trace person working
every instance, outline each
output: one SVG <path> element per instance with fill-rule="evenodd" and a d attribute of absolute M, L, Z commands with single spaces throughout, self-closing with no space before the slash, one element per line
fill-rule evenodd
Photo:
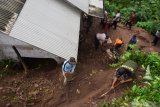
<path fill-rule="evenodd" d="M 128 25 L 129 26 L 129 30 L 130 30 L 133 24 L 136 23 L 136 18 L 137 16 L 135 11 L 133 11 L 130 16 L 128 20 L 125 25 L 127 26 Z"/>
<path fill-rule="evenodd" d="M 128 61 L 124 63 L 121 67 L 116 70 L 114 79 L 113 80 L 111 87 L 111 89 L 113 89 L 117 81 L 118 81 L 119 79 L 121 84 L 132 81 L 135 74 L 135 70 L 136 71 L 138 67 L 137 63 L 131 60 L 128 60 Z"/>
<path fill-rule="evenodd" d="M 132 37 L 129 41 L 128 45 L 127 50 L 132 50 L 131 45 L 133 45 L 137 43 L 137 36 L 140 34 L 139 31 L 136 31 L 133 35 L 132 33 Z"/>
<path fill-rule="evenodd" d="M 117 27 L 117 23 L 120 22 L 121 14 L 119 10 L 118 10 L 115 16 L 111 25 L 112 27 L 113 25 L 115 30 Z"/>
<path fill-rule="evenodd" d="M 96 50 L 100 47 L 98 46 L 101 45 L 105 42 L 107 41 L 108 37 L 105 33 L 97 33 L 95 37 L 95 48 Z"/>
<path fill-rule="evenodd" d="M 153 46 L 157 46 L 156 45 L 160 38 L 160 30 L 157 30 L 157 32 L 155 34 L 154 40 L 151 42 L 154 43 Z"/>
<path fill-rule="evenodd" d="M 123 43 L 122 38 L 117 38 L 114 44 L 114 50 L 116 51 L 121 47 Z"/>
<path fill-rule="evenodd" d="M 72 57 L 68 60 L 64 61 L 63 65 L 62 66 L 62 73 L 64 77 L 64 85 L 66 85 L 70 75 L 71 77 L 74 72 L 76 65 L 76 61 L 74 57 Z"/>

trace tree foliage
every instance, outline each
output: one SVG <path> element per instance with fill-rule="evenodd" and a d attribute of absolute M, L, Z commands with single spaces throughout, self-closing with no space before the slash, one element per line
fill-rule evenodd
<path fill-rule="evenodd" d="M 141 67 L 146 70 L 145 76 L 142 78 L 144 82 L 142 84 L 142 81 L 138 83 L 139 82 L 134 82 L 135 84 L 132 88 L 127 90 L 127 93 L 124 94 L 124 96 L 120 97 L 113 101 L 109 104 L 109 107 L 120 107 L 118 106 L 125 107 L 137 107 L 141 106 L 146 107 L 158 107 L 160 106 L 155 106 L 160 103 L 160 93 L 158 93 L 160 90 L 160 71 L 159 73 L 160 67 L 160 58 L 159 54 L 155 52 L 147 53 L 143 52 L 138 49 L 136 45 L 132 48 L 132 50 L 124 52 L 119 58 L 119 61 L 117 65 L 121 64 L 127 61 L 128 60 L 133 60 L 138 63 L 139 67 Z M 151 77 L 149 78 L 143 78 L 145 77 Z"/>
<path fill-rule="evenodd" d="M 122 22 L 125 22 L 128 18 L 130 14 L 132 11 L 136 11 L 137 13 L 137 22 L 138 20 L 137 26 L 141 27 L 145 29 L 150 32 L 153 32 L 157 30 L 158 29 L 160 29 L 160 8 L 159 3 L 160 5 L 160 0 L 105 0 L 105 9 L 109 12 L 109 16 L 112 17 L 114 16 L 112 15 L 115 15 L 116 10 L 120 10 L 122 15 Z"/>

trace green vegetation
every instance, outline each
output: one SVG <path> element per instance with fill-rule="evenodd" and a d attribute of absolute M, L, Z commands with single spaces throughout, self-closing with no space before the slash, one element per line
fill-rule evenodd
<path fill-rule="evenodd" d="M 132 60 L 136 61 L 139 65 L 145 67 L 143 68 L 147 68 L 148 64 L 150 67 L 151 71 L 151 75 L 156 76 L 154 75 L 160 76 L 160 71 L 159 73 L 160 65 L 160 55 L 159 57 L 158 53 L 153 52 L 151 53 L 147 53 L 143 52 L 138 49 L 133 49 L 132 51 L 128 51 L 124 52 L 124 53 L 123 55 L 119 57 L 119 63 L 122 63 L 130 59 L 131 60 Z"/>
<path fill-rule="evenodd" d="M 129 90 L 126 92 L 124 96 L 119 98 L 115 100 L 113 100 L 113 102 L 109 104 L 109 107 L 120 107 L 118 106 L 125 107 L 131 107 L 129 106 L 136 107 L 159 107 L 155 105 L 160 103 L 160 95 L 159 90 L 160 92 L 160 86 L 159 81 L 160 83 L 160 77 L 156 77 L 154 80 L 149 83 L 149 81 L 147 86 L 147 84 L 143 86 L 135 85 Z"/>
<path fill-rule="evenodd" d="M 108 105 L 106 101 L 101 101 L 103 102 L 100 102 L 99 106 L 100 104 L 100 107 L 108 107 Z"/>
<path fill-rule="evenodd" d="M 121 65 L 123 63 L 128 60 L 133 60 L 137 62 L 140 68 L 142 67 L 146 71 L 145 76 L 141 79 L 144 79 L 142 81 L 138 82 L 135 81 L 133 86 L 131 89 L 127 89 L 126 93 L 123 96 L 113 100 L 111 103 L 107 103 L 103 102 L 101 107 L 152 107 L 156 107 L 158 103 L 160 104 L 160 76 L 160 56 L 156 53 L 147 53 L 140 51 L 136 45 L 131 45 L 133 46 L 129 46 L 133 49 L 131 51 L 127 51 L 123 53 L 124 54 L 119 57 L 119 62 L 115 64 L 109 65 L 112 67 L 117 67 Z M 160 0 L 105 0 L 105 7 L 108 12 L 109 12 L 109 15 L 112 19 L 115 14 L 116 11 L 119 10 L 121 11 L 121 23 L 125 23 L 128 19 L 132 11 L 136 11 L 137 15 L 137 22 L 135 25 L 144 29 L 152 34 L 156 32 L 156 30 L 160 30 L 160 8 L 159 3 L 160 5 Z"/>
<path fill-rule="evenodd" d="M 109 12 L 109 16 L 112 18 L 115 14 L 116 10 L 120 10 L 122 15 L 121 20 L 122 24 L 123 23 L 127 20 L 129 16 L 132 11 L 136 11 L 137 15 L 137 21 L 138 21 L 136 25 L 139 27 L 141 27 L 148 31 L 148 32 L 152 33 L 156 31 L 158 29 L 160 29 L 160 8 L 159 3 L 160 5 L 160 0 L 105 0 L 105 7 L 108 12 Z"/>
<path fill-rule="evenodd" d="M 119 106 L 124 107 L 128 107 L 132 106 L 135 107 L 140 106 L 145 107 L 156 106 L 156 104 L 160 103 L 160 83 L 160 71 L 159 73 L 160 67 L 160 55 L 159 57 L 158 53 L 146 53 L 139 50 L 136 45 L 131 47 L 134 48 L 130 51 L 123 52 L 125 53 L 119 57 L 119 61 L 117 65 L 117 66 L 123 63 L 128 60 L 132 60 L 136 61 L 139 65 L 141 67 L 146 69 L 146 74 L 144 78 L 143 78 L 144 80 L 139 83 L 137 82 L 135 82 L 135 85 L 130 89 L 128 89 L 124 96 L 117 99 L 113 101 L 109 105 L 109 107 L 117 107 Z M 116 65 L 115 63 L 114 65 Z"/>
<path fill-rule="evenodd" d="M 0 77 L 7 76 L 5 75 L 10 75 L 17 74 L 17 71 L 15 67 L 16 66 L 16 62 L 12 59 L 4 59 L 0 60 Z"/>

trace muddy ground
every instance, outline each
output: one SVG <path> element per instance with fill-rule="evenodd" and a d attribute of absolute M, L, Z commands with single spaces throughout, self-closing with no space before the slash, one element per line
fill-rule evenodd
<path fill-rule="evenodd" d="M 27 107 L 31 106 L 36 107 L 98 107 L 101 101 L 105 100 L 109 102 L 118 97 L 123 95 L 124 91 L 132 85 L 133 83 L 125 84 L 117 88 L 112 92 L 111 92 L 103 99 L 98 99 L 98 96 L 109 89 L 111 85 L 112 79 L 116 68 L 110 68 L 109 65 L 112 62 L 108 58 L 107 53 L 101 50 L 95 51 L 94 46 L 94 37 L 97 32 L 105 32 L 99 24 L 100 20 L 95 18 L 94 23 L 89 33 L 85 33 L 85 23 L 82 28 L 81 28 L 85 38 L 79 47 L 78 57 L 78 61 L 75 74 L 75 79 L 67 84 L 67 86 L 63 86 L 63 78 L 61 72 L 61 64 L 57 66 L 54 61 L 50 61 L 45 63 L 44 62 L 36 65 L 39 65 L 33 68 L 30 72 L 28 78 L 23 78 L 22 73 L 20 73 L 14 76 L 8 76 L 0 79 L 0 107 L 6 107 L 4 106 L 13 107 L 22 107 L 27 106 Z M 135 32 L 133 31 L 140 30 L 140 35 L 138 38 L 138 46 L 143 50 L 148 52 L 153 51 L 159 51 L 159 46 L 153 47 L 151 43 L 153 37 L 145 31 L 143 29 L 134 27 L 132 30 L 127 30 L 123 25 L 119 24 L 116 30 L 111 29 L 107 32 L 113 41 L 118 37 L 122 37 L 122 38 L 125 43 L 121 50 L 125 51 L 128 42 L 130 38 L 129 34 Z M 36 62 L 35 60 L 31 62 Z M 29 62 L 31 61 L 26 61 Z"/>

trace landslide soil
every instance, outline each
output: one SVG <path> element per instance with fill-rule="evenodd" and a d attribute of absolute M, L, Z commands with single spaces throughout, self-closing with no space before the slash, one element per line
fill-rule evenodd
<path fill-rule="evenodd" d="M 106 52 L 102 49 L 95 51 L 94 46 L 94 38 L 97 32 L 107 32 L 103 29 L 102 29 L 99 23 L 101 21 L 95 17 L 93 25 L 88 33 L 86 33 L 86 23 L 81 23 L 81 29 L 84 39 L 79 45 L 78 57 L 78 61 L 74 77 L 76 78 L 65 86 L 63 86 L 63 77 L 61 73 L 61 68 L 62 64 L 57 65 L 53 60 L 47 59 L 43 60 L 31 59 L 26 59 L 25 61 L 29 66 L 37 65 L 31 68 L 30 67 L 30 72 L 28 77 L 26 78 L 22 76 L 23 72 L 13 76 L 7 76 L 0 79 L 0 107 L 10 106 L 13 107 L 22 107 L 26 106 L 41 107 L 98 107 L 101 101 L 105 100 L 109 102 L 118 97 L 123 95 L 124 91 L 132 85 L 132 83 L 122 85 L 111 92 L 103 99 L 98 99 L 98 97 L 110 88 L 113 76 L 114 76 L 115 69 L 109 67 L 110 61 Z M 141 28 L 133 27 L 132 30 L 127 30 L 123 25 L 119 24 L 116 30 L 110 29 L 107 33 L 113 41 L 118 37 L 122 37 L 124 44 L 121 50 L 122 52 L 126 50 L 127 44 L 130 38 L 129 34 L 134 32 L 137 30 L 141 31 L 138 37 L 138 45 L 142 50 L 147 52 L 154 51 L 159 51 L 158 46 L 153 47 L 151 42 L 153 37 Z M 143 75 L 140 72 L 139 75 Z"/>

